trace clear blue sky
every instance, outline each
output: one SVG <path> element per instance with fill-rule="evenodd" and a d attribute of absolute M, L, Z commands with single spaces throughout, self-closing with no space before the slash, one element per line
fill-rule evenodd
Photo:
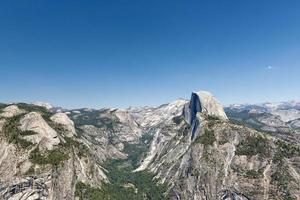
<path fill-rule="evenodd" d="M 295 99 L 300 99 L 300 0 L 209 0 L 205 1 L 167 0 L 74 0 L 70 1 L 62 0 L 1 0 L 0 8 L 0 102 L 23 101 L 27 102 L 44 101 L 70 108 L 79 107 L 121 107 L 147 105 L 158 105 L 181 97 L 189 99 L 191 91 L 200 90 L 209 90 L 224 104 L 250 102 L 277 101 Z"/>

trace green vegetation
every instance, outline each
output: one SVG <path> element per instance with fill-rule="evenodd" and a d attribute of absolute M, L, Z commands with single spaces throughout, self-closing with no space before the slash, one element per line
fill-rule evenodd
<path fill-rule="evenodd" d="M 197 138 L 195 141 L 195 143 L 200 143 L 206 145 L 212 145 L 216 140 L 214 133 L 214 131 L 209 129 L 205 129 L 204 134 L 198 137 Z"/>
<path fill-rule="evenodd" d="M 217 116 L 213 115 L 207 115 L 206 118 L 207 116 L 207 120 L 212 121 L 217 121 L 221 119 Z"/>
<path fill-rule="evenodd" d="M 26 148 L 32 145 L 32 143 L 22 138 L 21 136 L 32 134 L 34 134 L 34 133 L 30 131 L 22 132 L 19 128 L 19 123 L 22 116 L 23 115 L 19 115 L 8 119 L 7 120 L 4 125 L 3 127 L 3 131 L 2 131 L 9 143 L 13 143 L 22 148 Z"/>
<path fill-rule="evenodd" d="M 92 187 L 81 182 L 76 184 L 76 190 L 75 194 L 82 200 L 94 200 L 98 199 L 105 200 L 122 200 L 126 199 L 135 200 L 160 200 L 165 199 L 164 194 L 166 190 L 166 186 L 159 184 L 155 181 L 154 176 L 152 173 L 146 171 L 133 173 L 132 171 L 136 168 L 141 157 L 147 150 L 149 146 L 149 144 L 153 137 L 151 134 L 144 134 L 139 143 L 135 144 L 131 144 L 127 143 L 124 148 L 124 152 L 128 154 L 128 158 L 124 160 L 118 159 L 113 159 L 107 162 L 103 167 L 108 170 L 107 176 L 111 184 L 105 184 L 100 187 L 102 188 Z"/>
<path fill-rule="evenodd" d="M 31 151 L 30 155 L 30 159 L 33 163 L 42 165 L 47 164 L 57 165 L 64 160 L 68 159 L 68 155 L 73 148 L 78 152 L 79 157 L 86 156 L 89 152 L 87 148 L 82 144 L 71 138 L 65 138 L 66 143 L 63 143 L 58 146 L 58 148 L 51 151 L 48 151 L 42 154 L 37 148 Z M 4 124 L 2 133 L 5 137 L 9 143 L 15 143 L 18 147 L 23 148 L 32 148 L 34 145 L 30 142 L 22 138 L 26 136 L 38 134 L 32 131 L 21 131 L 19 127 L 20 125 L 20 121 L 24 114 L 22 114 L 9 118 L 7 118 L 5 124 Z M 58 134 L 63 135 L 65 130 L 65 129 L 62 125 L 55 123 L 50 120 L 52 113 L 46 109 L 42 107 L 32 105 L 24 104 L 16 104 L 19 108 L 28 112 L 39 112 L 51 127 L 56 130 Z"/>
<path fill-rule="evenodd" d="M 35 148 L 35 149 L 31 151 L 29 159 L 33 162 L 31 163 L 33 163 L 41 165 L 51 164 L 52 165 L 57 165 L 61 162 L 68 159 L 68 154 L 62 152 L 62 149 L 56 149 L 49 151 L 48 151 L 43 154 L 37 149 L 39 148 Z"/>
<path fill-rule="evenodd" d="M 86 146 L 77 141 L 73 138 L 68 138 L 66 137 L 64 138 L 65 142 L 58 145 L 55 149 L 48 151 L 44 152 L 40 152 L 37 146 L 32 152 L 31 150 L 29 159 L 30 159 L 32 163 L 41 165 L 45 165 L 49 164 L 53 165 L 57 165 L 66 160 L 69 159 L 69 154 L 72 150 L 76 151 L 77 154 L 80 158 L 89 155 L 89 151 Z"/>
<path fill-rule="evenodd" d="M 258 179 L 263 177 L 263 169 L 258 169 L 260 170 L 252 170 L 246 171 L 245 175 L 244 176 L 250 179 Z"/>
<path fill-rule="evenodd" d="M 218 140 L 219 145 L 223 145 L 229 142 L 227 139 L 224 138 L 222 139 L 219 141 Z"/>
<path fill-rule="evenodd" d="M 211 128 L 216 124 L 220 123 L 221 121 L 219 117 L 218 116 L 210 115 L 206 115 L 206 118 L 208 123 L 208 127 Z"/>
<path fill-rule="evenodd" d="M 21 118 L 25 115 L 21 114 L 10 118 L 7 118 L 5 123 L 3 127 L 3 133 L 4 135 L 7 139 L 9 143 L 13 143 L 17 145 L 18 147 L 25 148 L 32 147 L 33 145 L 32 143 L 22 138 L 23 136 L 27 136 L 36 134 L 35 132 L 31 131 L 22 131 L 19 129 L 20 123 Z M 29 104 L 21 103 L 17 104 L 16 104 L 21 110 L 25 110 L 27 112 L 37 112 L 41 113 L 41 114 L 45 120 L 50 121 L 50 116 L 53 114 L 46 109 L 46 108 Z"/>
<path fill-rule="evenodd" d="M 175 116 L 172 120 L 175 124 L 179 125 L 184 119 L 182 115 L 178 115 L 180 116 Z"/>
<path fill-rule="evenodd" d="M 250 136 L 246 138 L 246 140 L 241 141 L 237 147 L 236 154 L 237 155 L 243 155 L 250 156 L 259 155 L 265 157 L 267 157 L 269 154 L 270 148 L 267 142 L 267 139 L 261 136 Z"/>
<path fill-rule="evenodd" d="M 127 165 L 123 160 L 111 160 L 106 166 L 109 172 L 108 175 L 111 184 L 105 184 L 101 186 L 101 188 L 92 187 L 88 185 L 80 182 L 76 184 L 76 190 L 75 194 L 82 200 L 94 200 L 98 199 L 107 200 L 122 200 L 126 199 L 135 200 L 142 200 L 146 199 L 151 200 L 160 200 L 165 199 L 164 195 L 163 195 L 166 190 L 164 186 L 158 184 L 153 180 L 154 176 L 153 174 L 146 172 L 140 172 L 134 173 L 132 172 L 133 168 L 131 165 Z M 126 185 L 130 185 L 130 187 L 126 187 Z"/>
<path fill-rule="evenodd" d="M 55 130 L 58 134 L 63 135 L 65 134 L 63 133 L 67 131 L 65 127 L 64 126 L 64 125 L 51 121 L 53 120 L 48 120 L 50 121 L 47 121 L 48 125 Z"/>
<path fill-rule="evenodd" d="M 28 130 L 30 131 L 22 131 L 21 130 L 20 135 L 25 136 L 33 135 L 38 134 L 36 132 L 32 131 Z"/>
<path fill-rule="evenodd" d="M 153 138 L 153 135 L 149 134 L 144 134 L 140 140 L 140 142 L 136 144 L 133 144 L 125 143 L 123 152 L 124 151 L 128 156 L 127 161 L 131 163 L 131 164 L 134 168 L 138 166 L 140 159 L 144 154 L 147 150 L 149 148 L 150 142 Z"/>
<path fill-rule="evenodd" d="M 295 181 L 291 174 L 289 173 L 289 169 L 287 165 L 284 161 L 284 158 L 289 158 L 296 157 L 300 156 L 300 148 L 294 145 L 281 140 L 279 140 L 274 143 L 277 145 L 277 151 L 274 156 L 273 158 L 273 162 L 277 165 L 276 171 L 271 175 L 271 183 L 276 185 L 278 189 L 279 195 L 283 197 L 284 200 L 292 200 L 297 199 L 291 196 L 289 189 L 289 184 L 294 181 Z"/>
<path fill-rule="evenodd" d="M 293 157 L 300 156 L 300 148 L 292 144 L 290 144 L 286 142 L 279 140 L 277 142 L 276 140 L 277 150 L 277 151 L 273 159 L 275 163 L 276 163 L 280 162 L 283 158 L 289 158 Z"/>
<path fill-rule="evenodd" d="M 278 164 L 277 162 L 277 168 L 275 172 L 271 175 L 271 183 L 276 185 L 278 189 L 279 195 L 280 196 L 284 199 L 282 200 L 293 200 L 296 199 L 292 197 L 289 190 L 289 183 L 290 183 L 295 180 L 293 178 L 289 173 L 289 170 L 287 165 L 283 162 L 279 162 Z"/>
<path fill-rule="evenodd" d="M 71 113 L 71 117 L 72 119 L 79 128 L 82 125 L 92 125 L 101 128 L 113 129 L 119 121 L 117 117 L 116 117 L 114 113 L 116 111 L 112 110 L 106 109 L 104 110 L 98 111 L 100 110 L 94 110 L 87 112 L 80 110 L 81 112 L 81 114 L 77 114 Z"/>
<path fill-rule="evenodd" d="M 6 104 L 0 103 L 0 110 L 1 110 L 7 106 Z"/>
<path fill-rule="evenodd" d="M 252 113 L 248 111 L 250 110 L 244 110 L 239 112 L 235 111 L 227 110 L 226 113 L 231 122 L 235 124 L 248 127 L 254 129 L 258 131 L 261 131 L 264 124 L 257 120 L 258 118 L 266 116 L 267 117 L 272 114 L 266 113 Z M 268 131 L 263 131 L 266 132 Z"/>
<path fill-rule="evenodd" d="M 74 138 L 69 138 L 67 137 L 63 139 L 67 142 L 62 145 L 62 146 L 68 149 L 69 150 L 74 147 L 75 152 L 76 151 L 79 158 L 86 157 L 91 154 L 90 153 L 90 152 L 88 148 L 83 144 L 79 142 Z"/>
<path fill-rule="evenodd" d="M 17 103 L 19 104 L 15 104 L 19 107 L 19 109 L 25 110 L 27 112 L 37 112 L 41 114 L 43 118 L 47 121 L 51 121 L 50 118 L 51 117 L 53 113 L 52 113 L 47 109 L 41 106 L 31 105 L 33 104 Z"/>

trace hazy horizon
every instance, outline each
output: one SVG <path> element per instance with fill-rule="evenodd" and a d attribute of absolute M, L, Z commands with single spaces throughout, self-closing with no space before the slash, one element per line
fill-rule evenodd
<path fill-rule="evenodd" d="M 28 104 L 45 103 L 49 104 L 53 107 L 60 107 L 66 109 L 74 110 L 79 109 L 103 109 L 108 108 L 115 109 L 127 109 L 131 107 L 133 108 L 138 107 L 158 107 L 165 104 L 173 102 L 180 99 L 187 100 L 188 102 L 189 98 L 184 98 L 178 97 L 180 98 L 174 99 L 168 102 L 164 102 L 159 104 L 153 105 L 142 105 L 144 104 L 136 105 L 131 105 L 124 107 L 105 106 L 101 107 L 97 106 L 93 107 L 94 106 L 76 107 L 67 107 L 53 103 L 54 102 L 44 101 L 16 101 L 4 102 L 0 102 L 0 104 L 11 104 L 24 103 Z M 228 104 L 224 104 L 220 101 L 223 107 L 227 107 L 232 105 L 239 104 L 243 105 L 250 104 L 248 105 L 256 104 L 275 103 L 286 103 L 295 102 L 300 103 L 300 99 L 290 99 L 288 100 L 277 101 L 273 101 L 253 102 L 237 102 Z M 217 98 L 215 95 L 214 96 Z"/>
<path fill-rule="evenodd" d="M 240 1 L 236 0 L 228 1 L 125 1 L 121 0 L 105 1 L 30 1 L 1 1 L 0 6 L 0 24 L 2 28 L 0 35 L 0 92 L 0 102 L 27 102 L 44 101 L 67 108 L 80 108 L 84 107 L 97 108 L 109 107 L 124 108 L 131 106 L 157 106 L 181 98 L 189 98 L 192 91 L 204 90 L 209 91 L 224 105 L 239 103 L 279 102 L 300 99 L 300 45 L 300 1 L 292 0 L 287 3 L 283 1 Z"/>

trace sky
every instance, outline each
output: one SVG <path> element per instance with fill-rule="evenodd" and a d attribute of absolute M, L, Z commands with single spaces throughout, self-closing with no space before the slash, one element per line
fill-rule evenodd
<path fill-rule="evenodd" d="M 95 108 L 110 107 L 125 108 L 129 106 L 155 106 L 181 98 L 189 98 L 192 91 L 205 90 L 212 92 L 222 104 L 296 100 L 300 100 L 300 0 L 294 0 L 187 0 L 91 0 L 87 1 L 81 0 L 1 0 L 0 5 L 0 102 L 28 102 L 43 101 L 68 108 L 91 107 Z"/>

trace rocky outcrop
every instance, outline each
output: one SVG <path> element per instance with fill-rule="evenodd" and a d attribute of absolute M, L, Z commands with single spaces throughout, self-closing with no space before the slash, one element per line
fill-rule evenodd
<path fill-rule="evenodd" d="M 220 103 L 209 92 L 194 92 L 191 97 L 190 101 L 180 100 L 154 108 L 147 107 L 123 109 L 106 109 L 98 110 L 88 109 L 68 110 L 62 109 L 58 114 L 56 109 L 48 110 L 39 108 L 32 105 L 18 104 L 24 113 L 16 112 L 16 108 L 9 108 L 13 114 L 6 114 L 14 118 L 0 116 L 0 198 L 13 200 L 26 199 L 47 199 L 51 200 L 64 199 L 79 199 L 83 197 L 76 196 L 76 183 L 81 182 L 81 186 L 85 185 L 81 192 L 107 192 L 112 180 L 118 176 L 116 180 L 129 178 L 121 186 L 120 190 L 132 191 L 135 195 L 140 192 L 140 185 L 131 183 L 129 175 L 139 178 L 137 183 L 144 184 L 143 180 L 150 171 L 154 175 L 145 182 L 158 181 L 166 186 L 165 198 L 172 200 L 200 200 L 205 199 L 228 200 L 267 199 L 300 199 L 300 147 L 294 140 L 286 141 L 279 139 L 277 135 L 262 132 L 234 123 L 228 119 Z M 264 113 L 256 106 L 246 113 L 257 117 L 244 119 L 259 125 L 263 124 L 260 130 L 271 127 L 276 130 L 294 127 L 297 134 L 298 118 L 292 121 L 284 122 L 279 114 Z M 283 105 L 268 105 L 275 112 L 277 108 L 284 109 Z M 150 197 L 144 193 L 140 193 L 144 200 Z M 21 139 L 31 141 L 29 145 Z M 1 132 L 1 123 L 5 130 Z M 13 130 L 13 134 L 9 134 L 9 129 Z M 233 109 L 240 109 L 239 105 Z"/>
<path fill-rule="evenodd" d="M 184 134 L 184 130 L 188 129 L 188 125 L 184 123 L 162 126 L 157 131 L 154 140 L 151 145 L 150 152 L 141 165 L 136 171 L 145 170 L 149 170 L 156 174 L 156 178 L 162 182 L 168 184 L 170 193 L 170 199 L 195 199 L 195 200 L 208 199 L 274 199 L 276 195 L 282 195 L 279 188 L 281 183 L 274 183 L 274 174 L 281 173 L 278 164 L 275 164 L 274 157 L 278 148 L 275 144 L 276 139 L 262 134 L 251 129 L 232 124 L 226 121 L 207 119 L 204 114 L 200 114 L 202 127 L 196 140 L 192 142 L 187 138 L 188 134 Z M 295 179 L 288 183 L 292 189 L 290 191 L 292 197 L 297 197 L 300 193 L 300 189 L 297 185 L 298 181 Z M 261 145 L 262 149 L 251 151 L 256 145 Z M 288 175 L 279 175 L 289 177 L 295 172 L 289 172 Z M 295 154 L 291 160 L 297 159 L 299 155 Z M 288 161 L 283 161 L 285 166 L 289 166 Z M 249 149 L 242 149 L 250 145 Z M 261 140 L 261 144 L 256 144 L 257 142 Z M 299 171 L 296 176 L 299 176 Z"/>
<path fill-rule="evenodd" d="M 19 106 L 13 105 L 9 105 L 11 106 L 8 106 L 3 109 L 1 114 L 0 115 L 2 117 L 8 118 L 16 116 L 25 112 L 17 107 Z"/>
<path fill-rule="evenodd" d="M 6 121 L 5 119 L 0 119 L 0 132 L 1 132 L 4 125 Z"/>
<path fill-rule="evenodd" d="M 196 116 L 198 113 L 202 113 L 208 116 L 215 117 L 216 117 L 222 120 L 226 120 L 228 119 L 224 111 L 222 106 L 216 99 L 213 95 L 208 92 L 204 91 L 201 91 L 197 92 L 193 92 L 190 99 L 189 103 L 186 104 L 183 112 L 186 120 L 191 126 L 191 140 L 193 140 L 197 137 L 199 130 L 201 126 L 200 118 Z"/>
<path fill-rule="evenodd" d="M 74 137 L 72 136 L 76 135 L 75 127 L 74 126 L 74 122 L 71 120 L 70 119 L 67 114 L 63 113 L 57 113 L 53 115 L 50 119 L 54 122 L 58 124 L 64 125 L 63 126 L 65 129 L 66 130 L 62 133 L 64 133 L 66 137 Z"/>
<path fill-rule="evenodd" d="M 100 162 L 103 162 L 111 158 L 117 158 L 124 159 L 126 158 L 126 154 L 122 153 L 117 147 L 110 142 L 110 137 L 108 133 L 104 131 L 100 128 L 98 128 L 92 125 L 85 125 L 80 127 L 80 128 L 83 132 L 83 134 L 82 139 L 84 144 L 90 149 Z"/>
<path fill-rule="evenodd" d="M 261 131 L 266 132 L 269 134 L 291 142 L 296 142 L 300 143 L 300 133 L 299 126 L 297 127 L 300 115 L 300 106 L 299 102 L 284 102 L 280 103 L 275 103 L 253 104 L 249 104 L 231 105 L 225 108 L 225 110 L 230 119 L 236 122 L 241 123 Z"/>
<path fill-rule="evenodd" d="M 146 131 L 154 127 L 163 122 L 166 123 L 170 123 L 175 115 L 176 116 L 177 116 L 182 114 L 184 106 L 188 103 L 188 101 L 183 99 L 179 99 L 175 101 L 167 104 L 165 104 L 155 108 L 153 107 L 147 107 L 129 108 L 128 110 L 142 128 Z"/>
<path fill-rule="evenodd" d="M 277 115 L 278 115 L 283 122 L 288 122 L 293 120 L 298 119 L 300 118 L 300 111 L 295 109 L 289 109 L 287 110 L 276 110 L 271 112 L 272 114 Z"/>
<path fill-rule="evenodd" d="M 34 144 L 38 144 L 41 145 L 39 146 L 48 150 L 52 150 L 54 146 L 58 145 L 60 142 L 57 132 L 47 124 L 47 123 L 43 118 L 40 113 L 34 112 L 30 112 L 23 117 L 20 122 L 20 129 L 23 131 L 32 131 L 36 133 L 37 134 L 34 134 L 23 136 L 24 139 L 29 141 L 33 143 Z"/>
<path fill-rule="evenodd" d="M 299 152 L 290 156 L 289 161 L 283 160 L 281 164 L 276 163 L 276 153 L 280 148 L 275 141 L 277 139 L 245 127 L 233 124 L 229 122 L 222 108 L 219 103 L 207 101 L 216 101 L 205 94 L 204 103 L 201 103 L 201 94 L 193 93 L 191 100 L 184 108 L 183 116 L 174 116 L 172 122 L 161 123 L 154 128 L 154 138 L 152 142 L 148 153 L 139 166 L 135 171 L 149 170 L 157 175 L 156 178 L 169 186 L 169 195 L 168 199 L 182 200 L 193 199 L 197 200 L 206 199 L 272 199 L 282 195 L 281 183 L 274 180 L 275 176 L 298 177 L 300 169 L 294 176 L 295 169 L 283 175 L 280 171 L 282 166 L 289 166 L 295 168 L 288 163 L 292 160 L 298 159 L 300 155 Z M 300 188 L 296 185 L 300 182 L 294 179 L 288 184 L 292 189 L 288 190 L 290 197 L 296 198 L 299 196 Z"/>
<path fill-rule="evenodd" d="M 186 117 L 190 124 L 192 124 L 196 117 L 196 114 L 200 112 L 210 116 L 216 117 L 223 120 L 227 120 L 228 119 L 226 115 L 222 106 L 212 94 L 206 91 L 201 91 L 197 92 L 193 92 L 191 96 L 191 99 L 186 109 Z"/>

